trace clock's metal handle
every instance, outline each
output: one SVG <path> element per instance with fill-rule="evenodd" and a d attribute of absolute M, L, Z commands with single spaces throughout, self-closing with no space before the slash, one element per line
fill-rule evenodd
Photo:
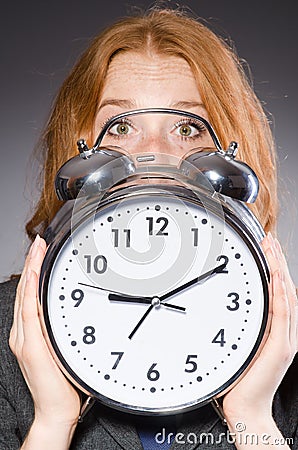
<path fill-rule="evenodd" d="M 95 402 L 96 401 L 94 397 L 90 396 L 88 396 L 84 403 L 81 405 L 80 414 L 78 420 L 79 423 L 83 422 L 83 420 L 86 415 L 90 410 L 93 406 Z"/>
<path fill-rule="evenodd" d="M 215 411 L 221 420 L 223 425 L 226 425 L 227 427 L 227 421 L 224 414 L 222 405 L 221 404 L 218 400 L 217 398 L 213 398 L 211 402 L 211 404 L 213 407 Z"/>

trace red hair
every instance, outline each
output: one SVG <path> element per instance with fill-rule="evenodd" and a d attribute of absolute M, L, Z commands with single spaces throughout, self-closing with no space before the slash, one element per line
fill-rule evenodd
<path fill-rule="evenodd" d="M 256 173 L 260 182 L 260 191 L 256 204 L 251 207 L 266 231 L 275 231 L 277 215 L 277 193 L 275 151 L 273 139 L 266 115 L 247 79 L 240 63 L 235 53 L 226 43 L 203 24 L 180 11 L 153 8 L 146 13 L 135 17 L 124 18 L 108 28 L 96 37 L 77 63 L 63 84 L 58 94 L 49 120 L 40 143 L 43 150 L 43 186 L 38 204 L 33 216 L 26 226 L 27 235 L 32 240 L 37 232 L 42 235 L 61 205 L 54 192 L 54 179 L 57 171 L 62 164 L 77 153 L 76 142 L 78 138 L 86 135 L 92 145 L 92 131 L 97 110 L 109 65 L 114 55 L 122 51 L 148 52 L 166 56 L 177 56 L 185 59 L 189 64 L 194 74 L 204 104 L 212 124 L 222 144 L 226 148 L 230 140 L 235 140 L 240 144 L 239 157 L 250 165 Z"/>

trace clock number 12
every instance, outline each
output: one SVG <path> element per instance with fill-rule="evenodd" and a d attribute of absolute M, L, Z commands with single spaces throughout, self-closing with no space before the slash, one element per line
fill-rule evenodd
<path fill-rule="evenodd" d="M 156 219 L 156 222 L 157 224 L 162 223 L 162 225 L 158 231 L 156 232 L 156 236 L 163 236 L 168 235 L 168 232 L 165 231 L 166 227 L 167 227 L 169 222 L 167 218 L 163 217 L 160 217 Z M 146 217 L 146 221 L 147 219 L 149 223 L 149 235 L 153 235 L 153 224 L 154 220 L 153 217 Z"/>

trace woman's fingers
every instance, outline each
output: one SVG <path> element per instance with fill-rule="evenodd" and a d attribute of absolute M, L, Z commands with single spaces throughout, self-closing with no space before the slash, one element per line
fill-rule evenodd
<path fill-rule="evenodd" d="M 26 258 L 24 268 L 21 277 L 19 285 L 19 288 L 21 297 L 23 297 L 24 293 L 25 286 L 26 280 L 26 274 L 29 266 L 32 270 L 33 270 L 39 275 L 40 270 L 41 266 L 40 264 L 40 260 L 35 257 L 37 257 L 39 252 L 45 253 L 46 249 L 46 244 L 44 240 L 38 235 L 37 235 L 34 241 L 31 246 L 28 254 Z"/>
<path fill-rule="evenodd" d="M 297 350 L 297 301 L 296 290 L 290 275 L 287 263 L 280 246 L 279 242 L 275 239 L 269 233 L 263 242 L 263 247 L 270 267 L 271 277 L 272 298 L 273 318 L 270 333 L 270 339 L 280 343 L 283 348 L 282 355 L 285 360 L 292 360 Z"/>
<path fill-rule="evenodd" d="M 19 365 L 32 396 L 35 410 L 35 422 L 40 423 L 63 423 L 67 425 L 76 423 L 80 408 L 80 400 L 76 391 L 66 379 L 60 370 L 51 354 L 43 334 L 42 322 L 43 318 L 39 314 L 40 308 L 38 290 L 38 284 L 39 276 L 46 249 L 46 243 L 38 236 L 33 244 L 27 257 L 17 292 L 13 324 L 9 342 L 10 346 L 18 361 Z"/>
<path fill-rule="evenodd" d="M 45 241 L 38 236 L 37 236 L 29 251 L 17 290 L 14 311 L 14 319 L 10 337 L 10 344 L 12 351 L 19 353 L 23 345 L 24 339 L 24 326 L 23 319 L 28 318 L 28 314 L 36 314 L 37 304 L 37 278 L 39 275 L 46 248 Z"/>
<path fill-rule="evenodd" d="M 290 334 L 290 338 L 297 351 L 298 349 L 297 338 L 298 320 L 297 316 L 298 310 L 298 304 L 296 288 L 294 284 L 290 275 L 288 266 L 280 245 L 276 238 L 275 241 L 275 245 L 279 260 L 284 272 L 284 279 L 286 287 L 288 300 L 291 313 Z"/>

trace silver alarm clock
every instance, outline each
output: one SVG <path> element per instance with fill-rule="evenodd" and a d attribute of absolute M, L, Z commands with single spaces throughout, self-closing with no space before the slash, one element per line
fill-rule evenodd
<path fill-rule="evenodd" d="M 223 150 L 210 124 L 203 118 L 187 112 L 168 109 L 145 109 L 120 114 L 107 122 L 91 150 L 82 139 L 78 144 L 80 153 L 65 164 L 57 174 L 56 189 L 59 197 L 65 203 L 46 232 L 46 239 L 49 245 L 43 264 L 40 279 L 40 296 L 48 344 L 61 370 L 74 385 L 90 397 L 118 410 L 146 415 L 175 414 L 196 408 L 223 395 L 245 374 L 263 345 L 268 325 L 268 289 L 269 271 L 260 243 L 264 235 L 263 229 L 244 202 L 254 202 L 258 192 L 258 181 L 253 171 L 244 163 L 236 160 L 237 144 L 233 141 L 227 151 Z M 147 147 L 148 127 L 157 126 L 164 153 Z"/>

